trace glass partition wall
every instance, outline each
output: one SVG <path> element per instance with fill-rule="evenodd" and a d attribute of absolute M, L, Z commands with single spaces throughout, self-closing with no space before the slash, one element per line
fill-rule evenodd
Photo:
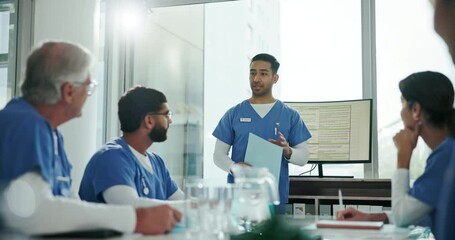
<path fill-rule="evenodd" d="M 132 84 L 150 87 L 163 92 L 167 97 L 169 106 L 174 114 L 168 132 L 168 138 L 165 142 L 153 144 L 151 148 L 165 159 L 167 167 L 177 181 L 181 180 L 183 176 L 202 176 L 203 116 L 203 76 L 204 70 L 203 53 L 203 5 L 190 5 L 175 7 L 153 9 L 146 15 L 141 25 L 137 26 L 139 31 L 131 42 L 133 55 L 130 59 L 133 63 L 132 70 Z"/>
<path fill-rule="evenodd" d="M 16 49 L 17 27 L 17 1 L 9 0 L 11 1 L 0 1 L 0 109 L 2 109 L 5 105 L 15 94 L 16 59 Z"/>
<path fill-rule="evenodd" d="M 117 113 L 117 102 L 122 93 L 131 87 L 139 85 L 157 89 L 165 94 L 170 108 L 174 113 L 168 133 L 168 138 L 165 142 L 153 144 L 149 150 L 156 152 L 165 159 L 166 165 L 174 179 L 181 185 L 185 176 L 195 176 L 202 177 L 203 153 L 203 76 L 204 70 L 203 57 L 203 26 L 204 5 L 193 5 L 157 8 L 152 9 L 143 1 L 107 1 L 107 40 L 109 65 L 106 74 L 109 78 L 107 90 L 110 93 L 107 100 L 109 106 L 106 114 L 108 119 L 106 141 L 120 135 Z"/>

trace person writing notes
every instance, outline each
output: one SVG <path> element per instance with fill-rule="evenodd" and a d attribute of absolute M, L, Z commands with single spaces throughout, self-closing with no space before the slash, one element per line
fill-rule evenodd
<path fill-rule="evenodd" d="M 91 54 L 81 46 L 66 42 L 46 42 L 34 50 L 28 58 L 24 82 L 21 87 L 23 96 L 10 101 L 0 113 L 0 184 L 6 187 L 1 198 L 1 212 L 5 225 L 14 230 L 30 235 L 52 234 L 95 229 L 108 229 L 125 233 L 160 234 L 170 231 L 182 217 L 180 212 L 166 205 L 147 208 L 134 208 L 130 206 L 111 205 L 87 203 L 70 196 L 71 178 L 71 164 L 67 158 L 63 143 L 63 136 L 57 128 L 62 124 L 81 115 L 82 108 L 88 96 L 93 93 L 95 84 L 90 75 Z"/>
<path fill-rule="evenodd" d="M 217 139 L 213 156 L 215 164 L 223 170 L 229 173 L 234 164 L 245 164 L 244 159 L 248 142 L 249 133 L 252 133 L 277 145 L 283 147 L 283 154 L 281 160 L 281 166 L 279 182 L 280 205 L 276 209 L 276 213 L 284 213 L 284 206 L 288 202 L 289 182 L 288 164 L 290 163 L 302 166 L 306 164 L 308 160 L 308 150 L 306 142 L 311 136 L 305 124 L 299 115 L 298 112 L 273 97 L 272 90 L 273 86 L 278 82 L 279 76 L 277 72 L 280 65 L 278 61 L 271 55 L 263 53 L 254 56 L 250 63 L 250 73 L 249 78 L 252 94 L 251 98 L 247 99 L 228 110 L 219 122 L 213 133 Z M 232 183 L 234 180 L 232 175 L 228 173 L 228 182 Z M 232 146 L 232 153 L 230 158 L 228 154 Z"/>
<path fill-rule="evenodd" d="M 400 81 L 399 86 L 402 95 L 401 100 L 402 104 L 401 117 L 405 127 L 393 137 L 397 151 L 397 169 L 392 177 L 392 213 L 364 213 L 351 208 L 335 213 L 338 220 L 362 220 L 381 221 L 393 223 L 399 226 L 407 226 L 413 224 L 429 226 L 435 234 L 436 216 L 439 210 L 438 205 L 443 182 L 443 175 L 449 164 L 451 155 L 455 153 L 454 111 L 453 107 L 454 97 L 454 90 L 451 81 L 441 73 L 427 71 L 415 73 Z M 426 162 L 425 171 L 415 181 L 412 188 L 409 187 L 409 169 L 412 153 L 416 145 L 418 137 L 422 138 L 426 145 L 433 150 Z"/>
<path fill-rule="evenodd" d="M 139 207 L 160 205 L 164 203 L 183 209 L 183 201 L 162 201 L 166 200 L 184 200 L 184 195 L 170 175 L 162 159 L 158 154 L 146 151 L 155 142 L 164 142 L 167 138 L 167 131 L 172 121 L 172 114 L 164 94 L 154 89 L 143 87 L 136 87 L 127 91 L 120 99 L 118 103 L 118 114 L 123 135 L 115 140 L 104 145 L 98 152 L 93 155 L 86 168 L 81 183 L 79 193 L 81 199 L 92 202 L 122 204 L 128 204 Z"/>

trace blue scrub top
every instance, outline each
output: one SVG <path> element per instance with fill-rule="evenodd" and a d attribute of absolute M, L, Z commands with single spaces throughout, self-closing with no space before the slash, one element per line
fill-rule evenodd
<path fill-rule="evenodd" d="M 437 239 L 445 240 L 446 239 L 452 239 L 455 234 L 455 194 L 455 145 L 455 141 L 452 137 L 450 139 L 452 151 L 449 161 L 449 167 L 445 170 L 443 184 L 444 185 L 435 187 L 441 189 L 441 194 L 436 214 L 436 230 L 433 230 L 433 233 Z"/>
<path fill-rule="evenodd" d="M 409 192 L 410 195 L 419 200 L 431 206 L 434 210 L 418 224 L 420 225 L 429 226 L 435 233 L 435 227 L 436 216 L 440 210 L 438 206 L 441 194 L 443 190 L 442 186 L 444 182 L 444 174 L 449 165 L 451 159 L 455 148 L 455 139 L 449 137 L 444 140 L 430 155 L 427 160 L 424 172 L 421 176 L 417 178 Z"/>
<path fill-rule="evenodd" d="M 70 196 L 71 179 L 70 174 L 72 166 L 68 160 L 63 147 L 63 138 L 61 134 L 57 129 L 53 130 L 47 120 L 37 112 L 35 108 L 23 98 L 15 98 L 8 103 L 4 109 L 0 111 L 0 182 L 6 185 L 11 181 L 20 176 L 30 171 L 39 171 L 43 178 L 52 188 L 53 195 L 58 196 Z M 57 144 L 54 143 L 54 133 L 57 138 Z"/>
<path fill-rule="evenodd" d="M 262 119 L 257 113 L 250 104 L 248 100 L 244 101 L 228 110 L 219 122 L 213 133 L 213 136 L 225 143 L 232 146 L 232 150 L 231 159 L 235 162 L 243 162 L 245 156 L 249 133 L 252 133 L 266 140 L 271 139 L 279 139 L 275 132 L 275 128 L 279 122 L 278 132 L 279 130 L 292 147 L 299 144 L 309 139 L 311 135 L 297 111 L 296 111 L 278 100 L 276 102 L 268 113 Z M 289 178 L 288 161 L 282 157 L 279 184 L 280 203 L 283 205 L 288 202 L 289 184 Z M 232 183 L 233 179 L 232 175 L 228 175 L 228 182 Z"/>
<path fill-rule="evenodd" d="M 135 189 L 139 197 L 163 200 L 167 199 L 177 191 L 178 187 L 171 177 L 162 158 L 154 153 L 146 153 L 153 169 L 153 173 L 151 173 L 143 167 L 131 151 L 124 139 L 120 137 L 102 147 L 90 160 L 85 170 L 83 178 L 80 185 L 79 194 L 81 199 L 92 202 L 106 203 L 102 195 L 103 192 L 109 188 L 118 185 L 125 185 Z"/>

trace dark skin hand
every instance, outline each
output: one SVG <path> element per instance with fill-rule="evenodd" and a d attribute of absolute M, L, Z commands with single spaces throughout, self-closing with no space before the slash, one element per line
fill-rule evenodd
<path fill-rule="evenodd" d="M 420 132 L 421 126 L 421 122 L 417 122 L 412 129 L 408 128 L 403 129 L 396 134 L 393 139 L 395 145 L 397 149 L 397 168 L 404 168 L 409 169 L 410 165 L 411 156 L 413 151 L 416 146 Z"/>
<path fill-rule="evenodd" d="M 278 138 L 277 140 L 273 139 L 268 139 L 268 141 L 272 143 L 281 147 L 283 147 L 283 155 L 284 155 L 286 159 L 290 159 L 291 155 L 292 155 L 292 151 L 289 145 L 289 144 L 282 133 L 280 132 L 278 132 Z"/>
<path fill-rule="evenodd" d="M 154 235 L 163 234 L 168 232 L 181 220 L 182 216 L 180 212 L 173 208 L 167 205 L 161 205 L 156 207 L 144 208 L 136 208 L 136 214 L 137 220 L 136 225 L 135 232 L 140 233 L 146 235 Z"/>
<path fill-rule="evenodd" d="M 339 211 L 336 212 L 336 218 L 337 220 L 346 221 L 381 221 L 385 223 L 388 223 L 388 218 L 386 214 L 384 213 L 364 213 L 353 208 L 349 208 Z"/>

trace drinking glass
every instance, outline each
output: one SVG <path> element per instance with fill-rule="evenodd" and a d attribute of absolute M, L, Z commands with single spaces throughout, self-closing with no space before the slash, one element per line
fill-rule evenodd
<path fill-rule="evenodd" d="M 231 210 L 233 195 L 233 190 L 231 186 L 227 185 L 216 185 L 210 184 L 201 180 L 192 180 L 187 182 L 185 188 L 186 203 L 184 215 L 185 226 L 188 239 L 224 239 L 228 238 L 227 232 L 232 232 L 235 225 L 232 221 Z"/>

